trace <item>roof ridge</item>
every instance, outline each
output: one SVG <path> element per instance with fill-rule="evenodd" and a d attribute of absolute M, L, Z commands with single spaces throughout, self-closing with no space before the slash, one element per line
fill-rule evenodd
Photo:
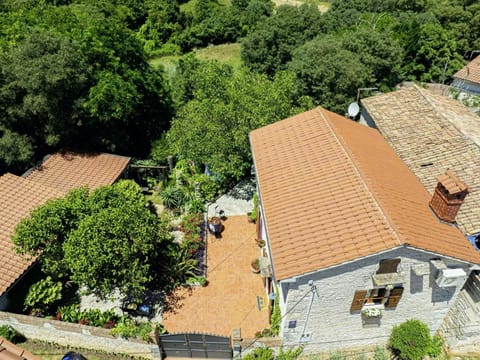
<path fill-rule="evenodd" d="M 388 226 L 390 231 L 393 236 L 397 241 L 400 246 L 404 244 L 400 239 L 399 233 L 397 233 L 392 225 L 392 221 L 386 213 L 383 208 L 380 204 L 380 202 L 371 190 L 366 181 L 360 168 L 358 167 L 357 162 L 354 158 L 353 154 L 351 154 L 343 138 L 334 131 L 330 122 L 323 112 L 323 108 L 317 107 L 322 119 L 323 119 L 334 138 L 340 146 L 353 166 L 353 168 L 358 177 L 370 196 L 373 200 L 373 204 L 378 210 Z"/>
<path fill-rule="evenodd" d="M 440 116 L 446 121 L 447 125 L 451 125 L 456 131 L 460 133 L 462 137 L 465 137 L 463 133 L 451 122 L 437 106 L 426 94 L 429 90 L 427 89 L 420 88 L 418 85 L 414 84 L 414 87 L 420 94 L 432 107 L 435 111 L 435 115 L 436 114 Z M 449 99 L 451 98 L 446 97 Z M 433 92 L 432 95 L 434 95 Z M 425 92 L 423 91 L 426 90 Z"/>

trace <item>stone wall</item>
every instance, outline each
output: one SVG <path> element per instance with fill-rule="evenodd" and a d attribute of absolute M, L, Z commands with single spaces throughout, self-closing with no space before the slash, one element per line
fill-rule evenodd
<path fill-rule="evenodd" d="M 445 339 L 446 343 L 452 351 L 469 352 L 480 352 L 480 275 L 476 272 L 472 273 L 464 287 L 460 292 L 456 299 L 455 303 L 451 307 L 442 325 L 439 330 L 440 335 Z"/>
<path fill-rule="evenodd" d="M 0 325 L 9 325 L 29 339 L 49 342 L 68 347 L 89 349 L 112 353 L 123 354 L 146 359 L 161 359 L 158 345 L 154 344 L 150 344 L 139 340 L 129 340 L 117 338 L 111 335 L 108 329 L 100 328 L 52 320 L 5 312 L 0 312 Z"/>
<path fill-rule="evenodd" d="M 391 251 L 298 278 L 293 282 L 281 283 L 281 308 L 284 315 L 281 332 L 285 345 L 297 345 L 305 339 L 305 352 L 318 352 L 372 345 L 382 345 L 387 342 L 393 326 L 413 318 L 418 319 L 426 323 L 434 334 L 438 330 L 461 287 L 439 288 L 435 281 L 436 272 L 429 260 L 439 257 L 429 253 L 403 247 Z M 397 307 L 393 309 L 385 309 L 381 318 L 365 319 L 358 311 L 350 313 L 350 307 L 356 290 L 365 290 L 374 288 L 371 276 L 376 272 L 380 259 L 402 258 L 398 269 L 406 275 L 401 285 L 405 288 Z M 468 274 L 468 265 L 444 259 L 446 265 L 464 268 Z M 426 274 L 421 276 L 415 274 L 413 270 L 419 267 L 425 268 Z M 308 283 L 309 279 L 313 281 L 318 294 L 314 293 Z"/>

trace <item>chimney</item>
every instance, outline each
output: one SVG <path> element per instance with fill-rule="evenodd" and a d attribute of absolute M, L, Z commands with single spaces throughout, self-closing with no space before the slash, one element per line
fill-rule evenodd
<path fill-rule="evenodd" d="M 463 181 L 459 179 L 453 170 L 448 170 L 437 178 L 438 182 L 429 205 L 439 219 L 447 222 L 454 223 L 456 215 L 466 196 L 471 191 Z"/>

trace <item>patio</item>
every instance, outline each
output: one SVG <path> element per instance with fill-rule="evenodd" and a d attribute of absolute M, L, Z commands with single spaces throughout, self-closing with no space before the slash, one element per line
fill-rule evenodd
<path fill-rule="evenodd" d="M 182 332 L 203 332 L 219 335 L 230 336 L 234 328 L 240 328 L 242 338 L 253 338 L 256 332 L 269 326 L 269 309 L 265 307 L 259 310 L 257 302 L 257 296 L 263 297 L 263 302 L 267 303 L 263 280 L 259 274 L 253 274 L 250 269 L 251 260 L 260 254 L 259 249 L 255 241 L 256 235 L 256 225 L 248 223 L 246 216 L 230 216 L 224 222 L 225 227 L 220 240 L 209 234 L 207 241 L 207 277 L 209 284 L 205 287 L 181 288 L 169 297 L 166 306 L 169 310 L 163 314 L 164 324 L 169 333 Z"/>

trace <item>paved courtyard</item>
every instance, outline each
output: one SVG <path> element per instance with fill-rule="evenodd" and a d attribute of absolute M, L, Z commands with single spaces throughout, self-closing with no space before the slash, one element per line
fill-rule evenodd
<path fill-rule="evenodd" d="M 263 297 L 263 302 L 267 303 L 263 280 L 259 274 L 253 274 L 250 269 L 250 263 L 252 259 L 259 256 L 260 251 L 255 241 L 256 235 L 256 225 L 248 223 L 246 216 L 230 216 L 224 222 L 225 227 L 220 240 L 209 234 L 207 242 L 207 277 L 209 284 L 205 287 L 182 288 L 178 290 L 170 297 L 163 315 L 165 328 L 171 333 L 178 332 L 204 332 L 219 335 L 230 336 L 233 328 L 241 328 L 241 334 L 243 338 L 252 338 L 256 332 L 269 326 L 269 310 L 265 307 L 260 311 L 257 302 L 257 296 Z"/>

